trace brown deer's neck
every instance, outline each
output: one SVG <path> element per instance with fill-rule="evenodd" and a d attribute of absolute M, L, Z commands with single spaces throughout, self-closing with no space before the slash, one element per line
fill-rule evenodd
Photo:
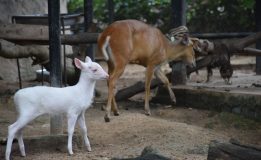
<path fill-rule="evenodd" d="M 184 55 L 185 51 L 187 46 L 177 43 L 178 44 L 171 44 L 170 41 L 167 47 L 167 57 L 169 61 L 177 60 L 181 60 Z"/>

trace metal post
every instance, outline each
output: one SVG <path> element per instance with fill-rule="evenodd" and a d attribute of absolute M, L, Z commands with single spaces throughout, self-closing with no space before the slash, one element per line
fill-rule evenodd
<path fill-rule="evenodd" d="M 16 59 L 17 64 L 18 74 L 19 84 L 19 88 L 22 89 L 22 83 L 21 72 L 20 67 L 19 58 Z"/>
<path fill-rule="evenodd" d="M 19 58 L 16 59 L 18 72 L 19 85 L 19 89 L 22 89 L 22 83 L 21 72 L 20 67 Z M 12 16 L 12 23 L 15 24 L 16 23 L 15 18 L 16 17 Z"/>
<path fill-rule="evenodd" d="M 171 1 L 172 13 L 172 17 L 171 24 L 173 28 L 178 27 L 182 25 L 186 25 L 186 0 L 173 0 Z"/>
<path fill-rule="evenodd" d="M 85 26 L 84 31 L 87 32 L 88 32 L 88 31 L 92 24 L 93 16 L 93 9 L 92 2 L 93 4 L 92 0 L 84 0 L 84 24 L 85 24 L 84 28 Z M 86 56 L 89 56 L 93 61 L 94 59 L 93 46 L 90 43 L 86 50 Z"/>
<path fill-rule="evenodd" d="M 112 0 L 108 0 L 108 7 L 109 19 L 109 23 L 112 23 L 114 20 L 114 1 Z"/>
<path fill-rule="evenodd" d="M 41 81 L 42 87 L 44 84 L 44 68 L 42 64 L 41 66 Z"/>
<path fill-rule="evenodd" d="M 63 72 L 64 86 L 68 85 L 67 84 L 67 77 L 66 62 L 66 46 L 67 45 L 63 44 Z M 62 31 L 63 35 L 65 35 L 65 30 L 64 17 L 61 17 Z"/>
<path fill-rule="evenodd" d="M 260 31 L 261 31 L 261 2 L 260 0 L 256 0 L 255 5 L 255 14 L 256 24 L 256 28 L 257 32 Z M 256 59 L 256 74 L 261 75 L 261 56 L 257 56 Z M 259 39 L 256 44 L 256 48 L 259 49 L 261 49 L 261 42 Z"/>
<path fill-rule="evenodd" d="M 172 23 L 172 28 L 175 28 L 186 24 L 186 0 L 173 0 L 171 1 L 172 13 L 172 18 L 171 25 Z M 186 74 L 183 73 L 186 73 L 186 67 L 184 63 L 182 62 L 173 62 L 172 65 L 172 76 L 171 74 L 172 83 L 173 85 L 180 84 L 186 84 Z"/>
<path fill-rule="evenodd" d="M 60 0 L 48 0 L 48 11 L 49 31 L 49 37 L 50 65 L 50 78 L 51 86 L 56 87 L 61 87 L 62 85 L 61 56 L 61 41 L 60 36 L 61 32 L 60 23 Z M 63 117 L 60 115 L 58 116 L 51 116 L 50 129 L 50 133 L 53 134 L 62 134 L 63 132 L 62 121 Z"/>

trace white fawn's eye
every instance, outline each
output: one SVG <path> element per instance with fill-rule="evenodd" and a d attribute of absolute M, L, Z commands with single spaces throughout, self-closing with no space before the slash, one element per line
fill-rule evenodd
<path fill-rule="evenodd" d="M 97 72 L 97 68 L 92 67 L 88 67 L 93 73 Z"/>
<path fill-rule="evenodd" d="M 93 74 L 94 73 L 97 72 L 97 69 L 92 69 Z"/>

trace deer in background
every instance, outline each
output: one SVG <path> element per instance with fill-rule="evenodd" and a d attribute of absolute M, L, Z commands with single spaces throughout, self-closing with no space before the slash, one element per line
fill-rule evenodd
<path fill-rule="evenodd" d="M 190 65 L 195 65 L 195 61 L 193 47 L 193 41 L 186 34 L 179 40 L 171 42 L 164 36 L 160 30 L 137 20 L 124 20 L 120 21 L 116 21 L 106 28 L 100 35 L 98 39 L 98 48 L 103 54 L 108 65 L 108 71 L 109 75 L 108 84 L 108 96 L 105 118 L 106 123 L 110 121 L 110 113 L 112 109 L 115 116 L 119 115 L 114 93 L 114 89 L 116 82 L 123 73 L 127 63 L 138 64 L 146 67 L 145 90 L 145 114 L 150 115 L 149 101 L 151 80 L 155 71 L 156 78 L 159 78 L 166 86 L 173 102 L 177 102 L 175 96 L 170 86 L 169 80 L 167 78 L 160 68 L 161 65 L 174 60 L 183 60 Z"/>

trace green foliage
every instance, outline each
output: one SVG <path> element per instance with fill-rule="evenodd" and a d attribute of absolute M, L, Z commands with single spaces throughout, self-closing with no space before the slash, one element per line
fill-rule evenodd
<path fill-rule="evenodd" d="M 255 0 L 197 0 L 188 0 L 188 26 L 191 26 L 190 30 L 201 32 L 236 32 L 249 31 L 253 31 L 255 27 L 254 12 L 253 8 Z"/>
<path fill-rule="evenodd" d="M 254 31 L 255 27 L 254 12 L 253 7 L 254 9 L 255 0 L 187 0 L 187 25 L 192 32 L 231 32 Z M 171 0 L 114 0 L 114 4 L 115 20 L 128 19 L 135 19 L 142 20 L 148 23 L 160 28 L 163 32 L 167 32 L 171 28 L 170 24 L 171 20 Z M 98 20 L 98 22 L 105 24 L 108 23 L 108 9 L 106 0 L 93 0 L 94 18 Z M 78 12 L 83 11 L 83 0 L 70 0 L 68 4 L 68 8 L 69 12 Z"/>
<path fill-rule="evenodd" d="M 74 12 L 78 12 L 78 9 L 80 13 L 81 12 L 83 11 L 83 4 L 84 0 L 70 0 L 67 5 L 68 9 L 69 14 L 70 13 Z"/>

